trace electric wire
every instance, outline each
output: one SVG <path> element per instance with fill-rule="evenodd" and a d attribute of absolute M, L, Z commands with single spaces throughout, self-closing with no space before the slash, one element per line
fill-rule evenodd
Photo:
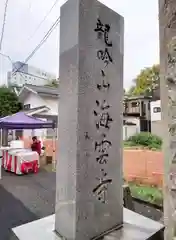
<path fill-rule="evenodd" d="M 9 0 L 6 0 L 5 5 L 4 14 L 3 18 L 3 22 L 1 34 L 0 43 L 0 50 L 1 52 L 2 45 L 4 34 L 6 21 L 7 9 Z"/>
<path fill-rule="evenodd" d="M 17 69 L 12 73 L 12 76 L 24 66 L 33 56 L 41 47 L 47 40 L 51 34 L 60 22 L 60 15 L 52 25 L 48 31 L 40 42 L 29 55 L 25 60 L 23 64 Z"/>
<path fill-rule="evenodd" d="M 47 40 L 51 34 L 57 26 L 58 25 L 60 21 L 60 17 L 58 17 L 54 23 L 50 28 L 38 45 L 37 45 L 31 53 L 26 59 L 24 62 L 19 68 L 15 67 L 15 71 L 12 74 L 12 76 L 22 68 L 33 56 Z M 60 0 L 56 0 L 48 12 L 40 23 L 35 30 L 33 34 L 29 37 L 28 41 L 30 41 L 36 33 L 43 23 L 47 18 L 48 16 L 59 1 Z M 1 34 L 0 43 L 0 52 L 1 50 L 3 39 L 5 27 L 6 22 L 7 8 L 9 0 L 6 0 L 5 5 L 4 15 L 3 22 L 2 30 Z M 0 54 L 6 56 L 10 61 L 13 65 L 13 63 L 12 59 L 8 56 L 1 53 Z M 23 75 L 20 72 L 20 74 L 24 80 L 25 79 Z"/>
<path fill-rule="evenodd" d="M 17 68 L 14 64 L 14 63 L 9 55 L 4 54 L 0 52 L 0 55 L 5 57 L 8 58 L 8 59 L 15 68 L 17 71 Z M 19 72 L 21 77 L 26 81 L 25 77 L 23 76 L 21 72 Z M 12 76 L 13 76 L 13 75 L 12 74 Z"/>
<path fill-rule="evenodd" d="M 56 0 L 50 9 L 39 24 L 36 28 L 33 33 L 27 40 L 28 41 L 29 41 L 34 37 L 36 33 L 45 21 L 51 12 L 60 0 Z"/>

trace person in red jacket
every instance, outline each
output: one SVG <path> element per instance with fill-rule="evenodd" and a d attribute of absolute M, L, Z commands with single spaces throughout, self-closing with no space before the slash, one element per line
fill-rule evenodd
<path fill-rule="evenodd" d="M 31 149 L 32 151 L 36 151 L 40 156 L 41 152 L 41 143 L 37 138 L 35 135 L 33 138 L 32 136 L 32 138 L 33 143 L 31 145 Z"/>

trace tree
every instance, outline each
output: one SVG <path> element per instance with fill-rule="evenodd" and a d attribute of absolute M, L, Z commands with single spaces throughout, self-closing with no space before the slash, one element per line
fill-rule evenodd
<path fill-rule="evenodd" d="M 128 95 L 131 95 L 129 96 L 134 95 L 134 92 L 136 87 L 135 86 L 131 86 L 129 90 L 128 91 Z"/>
<path fill-rule="evenodd" d="M 140 95 L 151 96 L 153 91 L 154 90 L 155 90 L 159 87 L 160 73 L 159 65 L 153 65 L 152 67 L 143 69 L 137 77 L 133 80 L 134 84 L 129 90 L 128 92 L 130 95 L 134 95 L 136 96 Z"/>
<path fill-rule="evenodd" d="M 3 117 L 8 115 L 13 114 L 21 110 L 22 110 L 22 105 L 19 101 L 17 96 L 14 91 L 10 88 L 8 88 L 5 86 L 1 86 L 0 89 L 0 117 Z"/>
<path fill-rule="evenodd" d="M 59 79 L 54 79 L 47 82 L 49 83 L 45 85 L 45 86 L 57 88 L 59 84 Z"/>

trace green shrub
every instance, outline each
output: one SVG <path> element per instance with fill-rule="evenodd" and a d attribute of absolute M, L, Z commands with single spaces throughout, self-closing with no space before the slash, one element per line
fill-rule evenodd
<path fill-rule="evenodd" d="M 129 145 L 134 144 L 134 146 L 141 146 L 148 147 L 150 149 L 160 149 L 162 145 L 162 139 L 159 137 L 148 132 L 143 132 L 139 133 L 133 136 L 129 137 L 130 138 L 126 141 L 131 143 Z"/>
<path fill-rule="evenodd" d="M 139 199 L 152 203 L 156 204 L 160 206 L 162 206 L 163 202 L 163 194 L 162 190 L 161 190 L 156 187 L 149 186 L 145 185 L 139 185 L 133 182 L 134 183 L 129 183 L 130 188 L 132 196 Z"/>

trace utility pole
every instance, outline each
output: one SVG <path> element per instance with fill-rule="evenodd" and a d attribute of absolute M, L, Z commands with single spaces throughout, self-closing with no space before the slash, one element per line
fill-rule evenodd
<path fill-rule="evenodd" d="M 165 234 L 165 240 L 171 240 L 175 239 L 176 235 L 176 169 L 176 121 L 175 123 L 176 115 L 176 0 L 159 0 L 159 19 L 160 41 L 160 90 L 162 113 L 163 135 L 163 143 L 164 165 L 164 177 L 163 181 L 164 203 L 164 212 Z"/>
<path fill-rule="evenodd" d="M 3 20 L 2 28 L 1 32 L 0 41 L 0 52 L 1 52 L 3 40 L 5 28 L 6 21 L 7 9 L 9 1 L 10 0 L 6 0 L 5 3 L 4 13 Z M 2 67 L 2 63 L 0 60 L 0 73 L 1 75 Z"/>

